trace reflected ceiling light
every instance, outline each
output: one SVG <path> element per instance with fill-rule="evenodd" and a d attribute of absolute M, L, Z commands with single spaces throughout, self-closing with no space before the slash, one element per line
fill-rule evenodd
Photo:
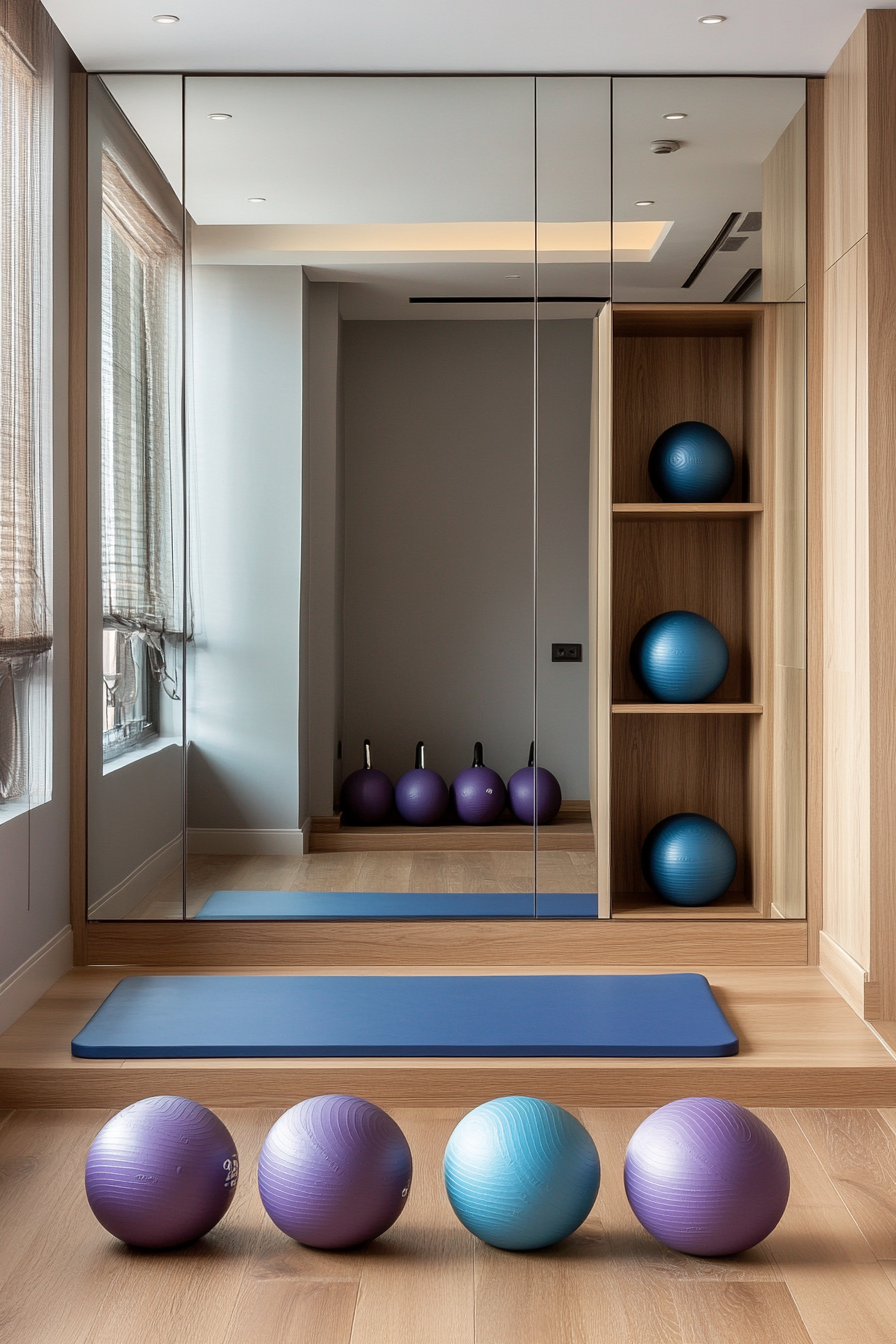
<path fill-rule="evenodd" d="M 178 15 L 166 14 L 154 15 L 152 21 L 158 24 L 177 24 L 180 20 Z"/>
<path fill-rule="evenodd" d="M 664 120 L 675 121 L 686 119 L 687 114 L 680 112 L 664 114 Z"/>
<path fill-rule="evenodd" d="M 716 25 L 727 21 L 727 16 L 718 14 L 701 16 L 698 20 L 698 22 L 705 25 Z"/>
<path fill-rule="evenodd" d="M 251 197 L 247 199 L 248 203 L 265 203 L 267 198 L 258 197 Z"/>
<path fill-rule="evenodd" d="M 520 279 L 520 274 L 509 274 L 505 276 L 505 279 L 510 280 Z"/>
<path fill-rule="evenodd" d="M 217 112 L 208 114 L 208 119 L 215 121 L 224 121 L 232 119 L 232 114 L 221 112 Z"/>
<path fill-rule="evenodd" d="M 633 203 L 637 207 L 644 207 L 653 206 L 656 202 L 653 200 L 639 200 Z"/>

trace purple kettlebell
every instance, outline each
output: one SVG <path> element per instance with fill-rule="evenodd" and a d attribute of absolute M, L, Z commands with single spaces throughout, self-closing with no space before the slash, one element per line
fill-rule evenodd
<path fill-rule="evenodd" d="M 395 801 L 398 812 L 407 823 L 415 825 L 433 825 L 440 821 L 448 807 L 449 793 L 446 783 L 437 772 L 424 768 L 424 742 L 417 743 L 415 758 L 415 769 L 404 774 L 399 780 L 395 788 Z"/>
<path fill-rule="evenodd" d="M 508 782 L 507 789 L 511 809 L 518 821 L 532 826 L 537 794 L 537 821 L 539 825 L 549 824 L 557 816 L 562 800 L 560 785 L 555 776 L 545 768 L 534 766 L 534 741 L 530 747 L 528 766 L 515 772 Z"/>
<path fill-rule="evenodd" d="M 483 765 L 483 751 L 481 742 L 475 742 L 472 767 L 460 772 L 455 779 L 452 788 L 453 800 L 459 819 L 467 825 L 488 825 L 497 820 L 504 808 L 506 799 L 506 789 L 498 773 Z"/>
<path fill-rule="evenodd" d="M 350 774 L 343 783 L 340 796 L 341 807 L 349 824 L 364 825 L 376 825 L 382 823 L 390 813 L 393 803 L 393 788 L 391 782 L 384 772 L 371 768 L 370 739 L 364 739 L 364 767 Z"/>

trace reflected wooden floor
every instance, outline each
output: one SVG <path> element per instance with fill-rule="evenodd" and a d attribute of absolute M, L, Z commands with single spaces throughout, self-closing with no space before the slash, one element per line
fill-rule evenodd
<path fill-rule="evenodd" d="M 89 1144 L 110 1111 L 14 1111 L 0 1115 L 0 1210 L 5 1234 L 0 1242 L 0 1339 L 18 1344 L 273 1344 L 279 1341 L 313 1344 L 896 1344 L 896 1112 L 888 1110 L 759 1110 L 784 1145 L 793 1173 L 790 1203 L 777 1229 L 755 1250 L 719 1261 L 691 1258 L 664 1249 L 639 1226 L 626 1202 L 622 1176 L 625 1147 L 646 1109 L 584 1109 L 576 1112 L 596 1141 L 602 1164 L 602 1183 L 593 1211 L 578 1232 L 556 1247 L 532 1253 L 501 1252 L 476 1241 L 455 1218 L 444 1193 L 440 1166 L 445 1144 L 463 1109 L 393 1111 L 413 1150 L 414 1178 L 405 1213 L 392 1229 L 370 1246 L 349 1252 L 320 1252 L 299 1246 L 279 1232 L 264 1214 L 255 1183 L 257 1153 L 279 1111 L 247 1109 L 219 1112 L 236 1139 L 243 1166 L 234 1204 L 217 1229 L 195 1245 L 167 1253 L 129 1251 L 106 1234 L 89 1212 L 83 1188 L 83 1163 Z"/>
<path fill-rule="evenodd" d="M 455 852 L 447 851 L 316 853 L 298 856 L 189 855 L 186 914 L 191 919 L 215 890 L 285 890 L 403 892 L 527 892 L 535 889 L 536 860 L 534 854 L 500 850 Z M 593 892 L 596 887 L 596 868 L 593 854 L 552 850 L 537 857 L 538 889 L 547 892 Z M 180 919 L 182 907 L 180 866 L 133 908 L 128 919 Z"/>

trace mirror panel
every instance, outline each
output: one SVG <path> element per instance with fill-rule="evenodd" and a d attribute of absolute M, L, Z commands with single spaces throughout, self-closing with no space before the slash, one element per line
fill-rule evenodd
<path fill-rule="evenodd" d="M 460 913 L 456 895 L 481 896 L 465 913 L 532 915 L 534 898 L 534 833 L 505 814 L 492 826 L 460 826 L 450 810 L 436 825 L 409 824 L 394 809 L 380 820 L 342 812 L 342 782 L 364 764 L 364 740 L 392 786 L 415 766 L 416 743 L 425 742 L 425 766 L 451 784 L 483 743 L 485 765 L 506 781 L 534 738 L 534 209 L 533 80 L 526 78 L 189 78 L 185 90 L 185 200 L 191 223 L 191 571 L 197 615 L 189 656 L 188 917 L 287 916 L 329 918 Z"/>
<path fill-rule="evenodd" d="M 610 79 L 586 77 L 539 77 L 536 84 L 537 138 L 538 431 L 537 583 L 536 806 L 542 821 L 537 828 L 537 894 L 539 917 L 595 917 L 598 912 L 596 862 L 591 810 L 589 695 L 591 624 L 589 549 L 592 410 L 596 319 L 610 293 Z"/>
<path fill-rule="evenodd" d="M 88 98 L 88 358 L 89 362 L 88 481 L 89 534 L 88 555 L 88 916 L 102 919 L 183 918 L 183 742 L 184 648 L 190 620 L 185 590 L 182 401 L 183 331 L 183 231 L 179 173 L 181 79 L 169 76 L 149 82 L 146 77 L 118 77 L 115 102 L 101 78 L 90 78 Z M 156 124 L 157 161 L 128 118 Z"/>
<path fill-rule="evenodd" d="M 797 78 L 627 77 L 613 80 L 613 297 L 615 302 L 707 303 L 799 300 L 805 297 L 805 80 Z"/>

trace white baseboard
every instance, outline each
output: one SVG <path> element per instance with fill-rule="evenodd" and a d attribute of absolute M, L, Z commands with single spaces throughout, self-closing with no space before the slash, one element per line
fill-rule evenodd
<path fill-rule="evenodd" d="M 182 839 L 178 836 L 151 855 L 121 882 L 92 904 L 88 910 L 88 918 L 112 919 L 129 915 L 133 909 L 156 886 L 182 863 Z"/>
<path fill-rule="evenodd" d="M 71 926 L 66 926 L 0 984 L 0 1032 L 5 1031 L 44 994 L 47 990 L 72 967 L 73 938 Z"/>
<path fill-rule="evenodd" d="M 308 851 L 307 838 L 310 826 L 310 820 L 301 828 L 287 829 L 190 828 L 187 833 L 187 849 L 190 854 L 231 855 L 302 855 Z"/>
<path fill-rule="evenodd" d="M 819 964 L 821 971 L 854 1011 L 862 1018 L 880 1016 L 874 1011 L 878 996 L 878 986 L 871 983 L 865 969 L 857 962 L 826 933 L 821 931 L 819 937 Z"/>

